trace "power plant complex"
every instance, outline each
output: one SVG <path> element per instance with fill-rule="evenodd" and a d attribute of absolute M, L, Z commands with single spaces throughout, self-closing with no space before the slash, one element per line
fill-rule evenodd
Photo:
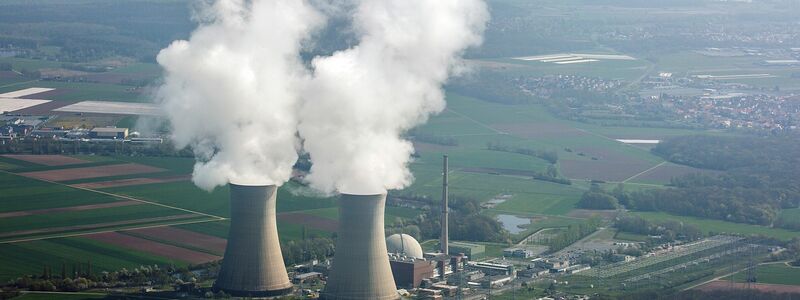
<path fill-rule="evenodd" d="M 397 287 L 432 292 L 441 290 L 453 292 L 456 287 L 447 284 L 445 276 L 463 270 L 468 257 L 448 241 L 447 156 L 444 156 L 441 213 L 441 251 L 434 253 L 424 253 L 419 243 L 412 237 L 405 234 L 385 235 L 384 215 L 387 194 L 364 195 L 344 194 L 339 195 L 339 221 L 333 261 L 322 269 L 294 276 L 295 283 L 301 283 L 310 278 L 326 278 L 326 283 L 319 296 L 322 300 L 393 300 L 401 298 Z M 293 292 L 294 287 L 289 278 L 282 256 L 276 223 L 276 201 L 277 187 L 273 185 L 243 185 L 230 183 L 231 224 L 225 255 L 213 289 L 235 296 L 250 297 L 272 297 L 286 295 Z M 459 252 L 451 257 L 447 252 Z"/>

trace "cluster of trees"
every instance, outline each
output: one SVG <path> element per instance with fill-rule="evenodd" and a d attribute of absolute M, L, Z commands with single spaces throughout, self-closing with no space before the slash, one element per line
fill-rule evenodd
<path fill-rule="evenodd" d="M 587 191 L 582 195 L 581 199 L 577 204 L 578 208 L 586 209 L 601 210 L 611 210 L 619 208 L 619 203 L 617 199 L 613 196 L 607 193 Z"/>
<path fill-rule="evenodd" d="M 584 222 L 570 225 L 564 230 L 555 235 L 544 240 L 544 244 L 548 246 L 548 252 L 556 252 L 564 248 L 595 232 L 602 222 L 595 217 Z"/>
<path fill-rule="evenodd" d="M 451 195 L 449 205 L 450 203 L 449 231 L 451 239 L 458 240 L 485 242 L 497 242 L 506 243 L 510 241 L 510 235 L 503 227 L 501 223 L 494 218 L 480 213 L 481 208 L 479 200 Z M 441 228 L 440 215 L 440 210 L 433 209 L 427 212 L 419 218 L 417 226 L 420 228 L 422 239 L 434 239 L 439 237 Z"/>
<path fill-rule="evenodd" d="M 160 286 L 173 284 L 178 280 L 196 280 L 195 275 L 186 268 L 176 269 L 172 267 L 162 268 L 157 265 L 149 266 L 141 266 L 130 270 L 126 269 L 110 272 L 92 272 L 92 266 L 90 261 L 86 264 L 74 264 L 69 272 L 66 265 L 62 263 L 60 273 L 53 274 L 51 266 L 44 266 L 42 274 L 24 276 L 8 282 L 3 289 L 17 289 L 39 291 L 51 291 L 74 292 L 95 288 L 107 288 L 130 287 L 150 285 Z"/>
<path fill-rule="evenodd" d="M 281 248 L 285 264 L 292 265 L 309 261 L 315 259 L 324 259 L 333 255 L 335 250 L 335 244 L 333 238 L 321 237 L 313 237 L 308 239 L 304 238 L 300 240 L 292 240 L 281 244 Z"/>
<path fill-rule="evenodd" d="M 535 157 L 545 160 L 552 164 L 557 163 L 558 159 L 558 152 L 551 150 L 542 150 L 523 147 L 515 147 L 498 143 L 491 142 L 487 144 L 487 149 L 492 151 L 496 151 L 514 153 Z"/>
<path fill-rule="evenodd" d="M 176 150 L 174 146 L 166 139 L 163 143 L 143 144 L 116 142 L 103 143 L 99 142 L 67 141 L 48 139 L 26 138 L 23 140 L 17 140 L 7 141 L 0 143 L 0 154 L 95 154 L 99 155 L 164 156 L 193 157 L 191 150 L 187 148 L 180 150 Z"/>
<path fill-rule="evenodd" d="M 0 28 L 0 44 L 26 49 L 26 56 L 57 61 L 87 62 L 115 56 L 123 56 L 148 61 L 152 61 L 159 50 L 167 45 L 173 40 L 187 37 L 194 25 L 190 17 L 190 10 L 185 3 L 178 2 L 124 1 L 95 1 L 67 2 L 29 3 L 25 1 L 19 2 L 4 3 L 0 9 L 0 19 L 4 20 Z"/>
<path fill-rule="evenodd" d="M 583 194 L 580 201 L 577 204 L 577 208 L 599 210 L 609 210 L 618 209 L 622 203 L 628 204 L 629 200 L 629 195 L 624 190 L 624 184 L 618 184 L 614 190 L 610 192 L 606 191 L 596 183 L 592 183 L 590 189 Z"/>
<path fill-rule="evenodd" d="M 769 136 L 748 136 L 732 137 L 710 136 L 686 136 L 666 140 L 653 149 L 653 152 L 673 162 L 701 168 L 720 170 L 719 175 L 690 174 L 672 179 L 673 188 L 640 192 L 630 194 L 627 201 L 620 203 L 634 209 L 646 211 L 663 211 L 676 214 L 718 219 L 735 222 L 795 228 L 796 224 L 788 220 L 779 221 L 779 214 L 781 209 L 800 207 L 800 168 L 795 167 L 800 165 L 800 138 L 795 133 Z"/>

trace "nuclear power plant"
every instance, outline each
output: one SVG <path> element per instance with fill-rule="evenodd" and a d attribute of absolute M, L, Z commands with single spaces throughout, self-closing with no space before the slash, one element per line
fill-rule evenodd
<path fill-rule="evenodd" d="M 288 277 L 281 251 L 276 224 L 276 201 L 277 187 L 273 185 L 260 185 L 254 186 L 230 184 L 230 196 L 231 222 L 226 249 L 222 265 L 217 279 L 214 285 L 214 290 L 220 290 L 235 296 L 266 297 L 284 295 L 291 292 L 293 287 Z M 381 226 L 381 235 L 383 231 Z"/>
<path fill-rule="evenodd" d="M 327 300 L 390 300 L 399 299 L 387 252 L 384 229 L 384 214 L 386 194 L 370 195 L 354 195 L 342 194 L 339 199 L 339 217 L 338 237 L 336 243 L 336 250 L 327 283 L 319 298 Z"/>

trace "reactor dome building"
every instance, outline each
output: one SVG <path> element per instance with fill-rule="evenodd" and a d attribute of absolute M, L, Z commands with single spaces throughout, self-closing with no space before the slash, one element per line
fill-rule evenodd
<path fill-rule="evenodd" d="M 405 234 L 393 234 L 386 239 L 387 249 L 388 253 L 391 253 L 401 255 L 412 258 L 420 259 L 424 258 L 423 250 L 421 246 L 416 239 L 409 235 Z"/>

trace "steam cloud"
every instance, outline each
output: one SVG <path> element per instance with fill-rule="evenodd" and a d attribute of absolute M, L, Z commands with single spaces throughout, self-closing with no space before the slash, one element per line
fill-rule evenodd
<path fill-rule="evenodd" d="M 299 56 L 301 44 L 323 21 L 323 17 L 305 1 L 295 0 L 219 0 L 201 11 L 204 21 L 187 41 L 176 41 L 158 54 L 157 61 L 166 70 L 165 82 L 157 92 L 157 98 L 162 104 L 171 123 L 174 142 L 179 149 L 190 145 L 197 159 L 192 179 L 196 185 L 207 190 L 231 182 L 242 184 L 282 184 L 290 178 L 299 147 L 297 136 L 297 110 L 299 106 L 301 85 L 308 80 L 309 75 Z"/>
<path fill-rule="evenodd" d="M 169 116 L 176 148 L 191 146 L 197 159 L 192 177 L 196 185 L 208 190 L 228 182 L 243 184 L 281 184 L 289 179 L 301 145 L 311 155 L 312 167 L 307 179 L 314 188 L 327 193 L 376 194 L 408 186 L 413 178 L 407 167 L 413 150 L 412 144 L 401 137 L 404 132 L 426 121 L 430 115 L 441 112 L 445 106 L 442 84 L 461 67 L 460 57 L 465 49 L 480 44 L 489 14 L 484 0 L 218 0 L 202 12 L 206 19 L 187 41 L 176 41 L 158 55 L 158 61 L 166 72 L 165 83 L 159 88 L 157 96 Z M 302 45 L 325 19 L 314 6 L 326 12 L 352 12 L 354 29 L 360 41 L 358 45 L 326 57 L 316 57 L 311 63 L 313 75 L 300 58 Z"/>
<path fill-rule="evenodd" d="M 376 194 L 408 186 L 413 178 L 407 167 L 413 150 L 412 144 L 401 137 L 404 132 L 426 121 L 429 116 L 442 111 L 445 106 L 442 86 L 453 72 L 459 69 L 461 55 L 466 48 L 479 45 L 489 14 L 485 3 L 481 0 L 363 0 L 358 3 L 354 16 L 354 26 L 360 37 L 360 44 L 350 49 L 338 52 L 329 57 L 316 57 L 312 63 L 315 73 L 307 91 L 306 100 L 300 111 L 299 133 L 304 140 L 304 149 L 310 154 L 313 165 L 307 179 L 314 188 L 327 192 L 336 191 L 353 194 Z"/>

